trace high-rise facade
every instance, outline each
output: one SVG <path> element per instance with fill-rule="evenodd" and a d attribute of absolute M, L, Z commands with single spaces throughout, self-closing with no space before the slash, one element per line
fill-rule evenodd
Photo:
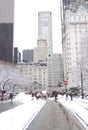
<path fill-rule="evenodd" d="M 33 62 L 34 60 L 34 53 L 33 55 L 34 51 L 33 49 L 26 49 L 28 50 L 23 50 L 23 62 Z"/>
<path fill-rule="evenodd" d="M 81 52 L 80 48 L 81 46 L 81 42 L 85 43 L 85 41 L 83 41 L 84 37 L 86 37 L 86 35 L 88 31 L 88 1 L 82 0 L 76 0 L 76 2 L 74 2 L 70 3 L 70 5 L 65 7 L 64 14 L 64 22 L 63 26 L 64 24 L 62 39 L 63 56 L 64 70 L 64 77 L 68 79 L 69 83 L 68 85 L 71 87 L 74 87 L 81 86 L 81 79 L 80 74 L 83 68 L 82 65 L 84 63 L 81 63 Z"/>
<path fill-rule="evenodd" d="M 37 40 L 37 46 L 38 47 L 34 48 L 34 63 L 41 62 L 39 63 L 43 62 L 46 63 L 47 61 L 47 56 L 48 50 L 46 40 Z"/>
<path fill-rule="evenodd" d="M 43 12 L 39 12 L 38 15 L 38 39 L 46 40 L 48 50 L 47 57 L 47 68 L 48 82 L 48 88 L 49 86 L 48 90 L 49 88 L 52 89 L 53 85 L 53 58 L 52 60 L 53 56 L 53 52 L 52 41 L 52 13 L 50 12 L 45 11 Z"/>
<path fill-rule="evenodd" d="M 14 56 L 13 54 L 14 58 L 13 59 L 14 63 L 18 63 L 21 62 L 21 54 L 18 49 L 18 47 L 14 47 Z"/>
<path fill-rule="evenodd" d="M 46 40 L 48 48 L 48 55 L 52 55 L 53 51 L 52 46 L 52 14 L 53 13 L 49 12 L 43 11 L 45 12 L 39 12 L 38 15 L 38 39 L 41 39 Z"/>
<path fill-rule="evenodd" d="M 0 60 L 9 62 L 13 62 L 13 30 L 14 14 L 14 0 L 0 0 Z"/>
<path fill-rule="evenodd" d="M 16 46 L 14 49 L 14 60 L 13 58 L 14 62 L 14 63 L 18 63 L 19 61 L 19 55 L 18 48 Z"/>
<path fill-rule="evenodd" d="M 62 86 L 63 80 L 63 71 L 62 58 L 62 54 L 54 54 L 53 57 L 53 86 L 57 87 L 57 88 Z"/>

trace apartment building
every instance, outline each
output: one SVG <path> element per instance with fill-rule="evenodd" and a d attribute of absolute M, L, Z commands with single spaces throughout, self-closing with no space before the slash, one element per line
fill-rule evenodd
<path fill-rule="evenodd" d="M 35 91 L 47 90 L 47 84 L 48 86 L 47 81 L 47 64 L 45 63 L 34 63 L 30 64 L 26 63 L 19 63 L 17 66 L 18 70 L 19 68 L 20 74 L 20 75 L 25 77 L 31 84 L 31 89 L 35 89 L 33 90 Z M 35 84 L 36 82 L 36 86 Z"/>
<path fill-rule="evenodd" d="M 77 2 L 73 2 L 69 4 L 71 5 L 64 7 L 64 24 L 63 28 L 64 27 L 62 32 L 63 34 L 62 40 L 63 56 L 64 72 L 64 77 L 67 77 L 69 81 L 69 85 L 70 87 L 79 86 L 81 87 L 81 79 L 80 75 L 81 71 L 79 70 L 83 67 L 79 67 L 81 66 L 81 49 L 80 51 L 81 44 L 82 40 L 83 42 L 83 38 L 85 35 L 87 31 L 88 33 L 88 1 L 80 0 L 75 1 Z"/>

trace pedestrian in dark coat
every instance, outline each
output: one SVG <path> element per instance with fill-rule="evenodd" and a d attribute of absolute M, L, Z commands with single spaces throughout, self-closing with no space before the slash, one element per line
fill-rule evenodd
<path fill-rule="evenodd" d="M 71 101 L 73 100 L 73 96 L 72 93 L 70 93 Z"/>
<path fill-rule="evenodd" d="M 10 93 L 9 98 L 9 100 L 10 98 L 12 102 L 13 98 L 13 93 Z"/>

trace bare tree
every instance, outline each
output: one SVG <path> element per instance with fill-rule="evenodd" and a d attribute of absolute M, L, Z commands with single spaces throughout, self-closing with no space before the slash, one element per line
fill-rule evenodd
<path fill-rule="evenodd" d="M 16 90 L 21 91 L 19 90 L 25 91 L 25 87 L 26 89 L 30 89 L 29 88 L 31 85 L 30 81 L 25 77 L 24 73 L 20 73 L 19 68 L 18 70 L 15 64 L 14 64 L 0 61 L 0 90 L 13 91 L 18 91 Z"/>

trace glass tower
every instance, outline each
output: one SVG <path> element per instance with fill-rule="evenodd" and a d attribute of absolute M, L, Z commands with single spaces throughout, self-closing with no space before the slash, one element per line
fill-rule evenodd
<path fill-rule="evenodd" d="M 52 13 L 50 12 L 39 12 L 38 15 L 38 39 L 41 40 L 41 39 L 46 40 L 48 48 L 48 55 L 52 55 L 53 51 L 52 46 Z"/>

